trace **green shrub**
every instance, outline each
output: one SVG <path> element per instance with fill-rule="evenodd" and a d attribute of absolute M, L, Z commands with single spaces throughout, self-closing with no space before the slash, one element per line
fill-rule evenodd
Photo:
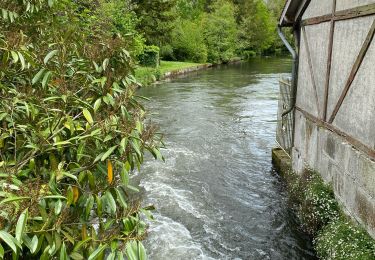
<path fill-rule="evenodd" d="M 207 61 L 207 48 L 204 41 L 204 37 L 203 30 L 201 26 L 199 21 L 178 20 L 175 30 L 173 32 L 172 37 L 173 55 L 176 60 L 183 61 L 188 61 L 200 63 L 203 63 Z"/>
<path fill-rule="evenodd" d="M 161 74 L 160 68 L 140 67 L 135 70 L 135 78 L 139 81 L 142 86 L 148 86 L 150 85 L 161 78 L 162 75 Z"/>
<path fill-rule="evenodd" d="M 177 17 L 176 8 L 176 0 L 121 0 L 119 1 L 127 2 L 131 4 L 134 11 L 137 15 L 138 20 L 137 25 L 137 30 L 145 37 L 147 45 L 154 45 L 161 46 L 169 42 L 173 28 L 174 22 Z"/>
<path fill-rule="evenodd" d="M 160 50 L 159 47 L 155 46 L 145 46 L 145 47 L 142 54 L 138 55 L 138 60 L 139 62 L 142 66 L 151 67 L 157 68 L 159 65 L 159 54 Z"/>
<path fill-rule="evenodd" d="M 173 47 L 171 45 L 167 44 L 160 48 L 160 58 L 163 60 L 172 61 L 176 60 L 175 55 L 174 57 Z"/>
<path fill-rule="evenodd" d="M 97 31 L 103 28 L 107 30 L 108 35 L 115 35 L 119 34 L 124 40 L 124 44 L 129 52 L 136 57 L 138 55 L 142 53 L 145 45 L 145 40 L 142 34 L 136 30 L 136 27 L 139 22 L 139 19 L 133 10 L 130 2 L 121 0 L 112 0 L 106 1 L 100 0 L 98 4 L 90 0 L 79 0 L 78 13 L 80 20 L 81 30 L 85 30 L 86 34 L 94 36 Z"/>
<path fill-rule="evenodd" d="M 256 57 L 257 53 L 254 51 L 252 51 L 246 50 L 242 52 L 241 55 L 243 58 L 248 59 Z"/>
<path fill-rule="evenodd" d="M 131 259 L 145 258 L 145 251 L 141 241 L 146 235 L 145 217 L 149 216 L 150 207 L 142 208 L 140 202 L 130 194 L 136 189 L 129 184 L 129 176 L 134 168 L 139 168 L 143 161 L 145 151 L 149 151 L 157 158 L 162 158 L 158 149 L 160 142 L 154 135 L 155 127 L 144 125 L 144 112 L 133 92 L 137 85 L 132 73 L 130 53 L 125 49 L 126 39 L 107 30 L 107 23 L 91 23 L 82 25 L 82 19 L 76 12 L 82 7 L 74 1 L 36 0 L 32 1 L 2 0 L 0 4 L 2 15 L 0 19 L 0 57 L 2 61 L 0 71 L 0 258 L 12 259 L 101 259 L 106 255 L 110 259 L 123 259 L 124 255 Z M 99 1 L 95 8 L 101 7 Z"/>
<path fill-rule="evenodd" d="M 330 223 L 320 231 L 314 241 L 315 247 L 318 257 L 324 260 L 345 260 L 350 259 L 371 260 L 375 259 L 375 241 L 368 235 L 366 231 L 351 222 L 344 217 L 340 217 L 339 219 Z"/>

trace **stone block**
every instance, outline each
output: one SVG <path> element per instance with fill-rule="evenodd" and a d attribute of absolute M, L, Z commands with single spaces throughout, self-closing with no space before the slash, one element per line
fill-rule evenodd
<path fill-rule="evenodd" d="M 359 183 L 366 191 L 371 198 L 375 201 L 375 162 L 371 160 L 366 156 L 365 155 L 361 155 L 357 158 L 359 158 L 358 163 L 358 167 L 357 178 Z"/>

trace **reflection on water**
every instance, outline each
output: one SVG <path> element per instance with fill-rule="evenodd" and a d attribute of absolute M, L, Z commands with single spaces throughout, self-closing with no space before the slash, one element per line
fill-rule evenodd
<path fill-rule="evenodd" d="M 165 135 L 167 148 L 162 151 L 166 158 L 165 163 L 148 159 L 137 179 L 145 190 L 145 203 L 152 203 L 157 207 L 156 220 L 151 224 L 149 236 L 145 243 L 151 259 L 312 259 L 311 247 L 307 239 L 298 232 L 292 216 L 287 207 L 286 195 L 277 174 L 273 172 L 271 162 L 271 149 L 274 145 L 278 94 L 278 79 L 284 74 L 290 72 L 291 62 L 286 59 L 259 59 L 251 62 L 224 66 L 199 72 L 141 90 L 140 94 L 152 99 L 145 106 L 154 113 L 151 117 Z"/>

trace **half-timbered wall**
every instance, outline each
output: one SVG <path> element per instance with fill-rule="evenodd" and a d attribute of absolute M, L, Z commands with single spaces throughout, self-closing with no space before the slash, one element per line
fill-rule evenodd
<path fill-rule="evenodd" d="M 293 157 L 293 167 L 299 173 L 307 166 L 321 173 L 325 180 L 332 183 L 337 197 L 349 214 L 363 224 L 368 230 L 371 235 L 375 237 L 375 38 L 375 0 L 312 0 L 303 16 L 300 36 L 297 100 L 296 102 Z"/>

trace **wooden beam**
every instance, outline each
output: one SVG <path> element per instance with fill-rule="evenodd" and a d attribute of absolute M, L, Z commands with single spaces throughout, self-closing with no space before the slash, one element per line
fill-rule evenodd
<path fill-rule="evenodd" d="M 365 57 L 371 43 L 374 37 L 375 31 L 375 18 L 374 21 L 363 44 L 359 54 L 353 66 L 349 76 L 347 80 L 343 91 L 335 107 L 329 120 L 329 123 L 332 123 L 336 116 L 348 92 L 354 80 L 363 61 Z"/>
<path fill-rule="evenodd" d="M 327 62 L 326 79 L 325 86 L 323 116 L 323 120 L 326 121 L 327 119 L 327 110 L 329 93 L 330 77 L 331 73 L 332 57 L 333 46 L 334 34 L 335 23 L 334 18 L 334 14 L 336 10 L 336 0 L 333 0 L 333 5 L 331 18 L 330 31 L 329 38 L 328 55 Z"/>
<path fill-rule="evenodd" d="M 355 8 L 335 12 L 335 21 L 350 19 L 375 14 L 375 3 L 371 4 L 369 4 L 364 6 L 360 6 Z"/>
<path fill-rule="evenodd" d="M 370 4 L 353 8 L 335 12 L 334 15 L 334 20 L 337 21 L 345 20 L 365 16 L 371 15 L 375 14 L 375 2 L 374 4 Z M 330 14 L 326 14 L 328 15 L 324 15 L 316 17 L 306 19 L 302 21 L 302 25 L 306 26 L 318 24 L 331 21 L 332 15 Z"/>
<path fill-rule="evenodd" d="M 304 39 L 305 47 L 308 58 L 308 62 L 310 73 L 312 83 L 313 87 L 315 100 L 317 108 L 317 112 L 319 116 L 321 115 L 320 110 L 320 106 L 318 97 L 317 90 L 316 82 L 314 73 L 313 68 L 311 56 L 310 49 L 306 33 L 305 28 L 303 25 L 302 30 Z"/>
<path fill-rule="evenodd" d="M 326 14 L 328 15 L 324 15 L 316 17 L 306 19 L 302 21 L 302 25 L 305 26 L 314 25 L 326 22 L 329 22 L 331 20 L 332 16 L 331 14 Z"/>
<path fill-rule="evenodd" d="M 371 148 L 355 138 L 347 134 L 331 124 L 328 123 L 312 115 L 301 108 L 296 106 L 296 110 L 303 114 L 306 119 L 315 123 L 319 127 L 325 128 L 326 129 L 338 135 L 343 138 L 346 142 L 350 144 L 356 149 L 364 153 L 369 156 L 372 160 L 375 160 L 375 150 L 371 149 Z"/>

